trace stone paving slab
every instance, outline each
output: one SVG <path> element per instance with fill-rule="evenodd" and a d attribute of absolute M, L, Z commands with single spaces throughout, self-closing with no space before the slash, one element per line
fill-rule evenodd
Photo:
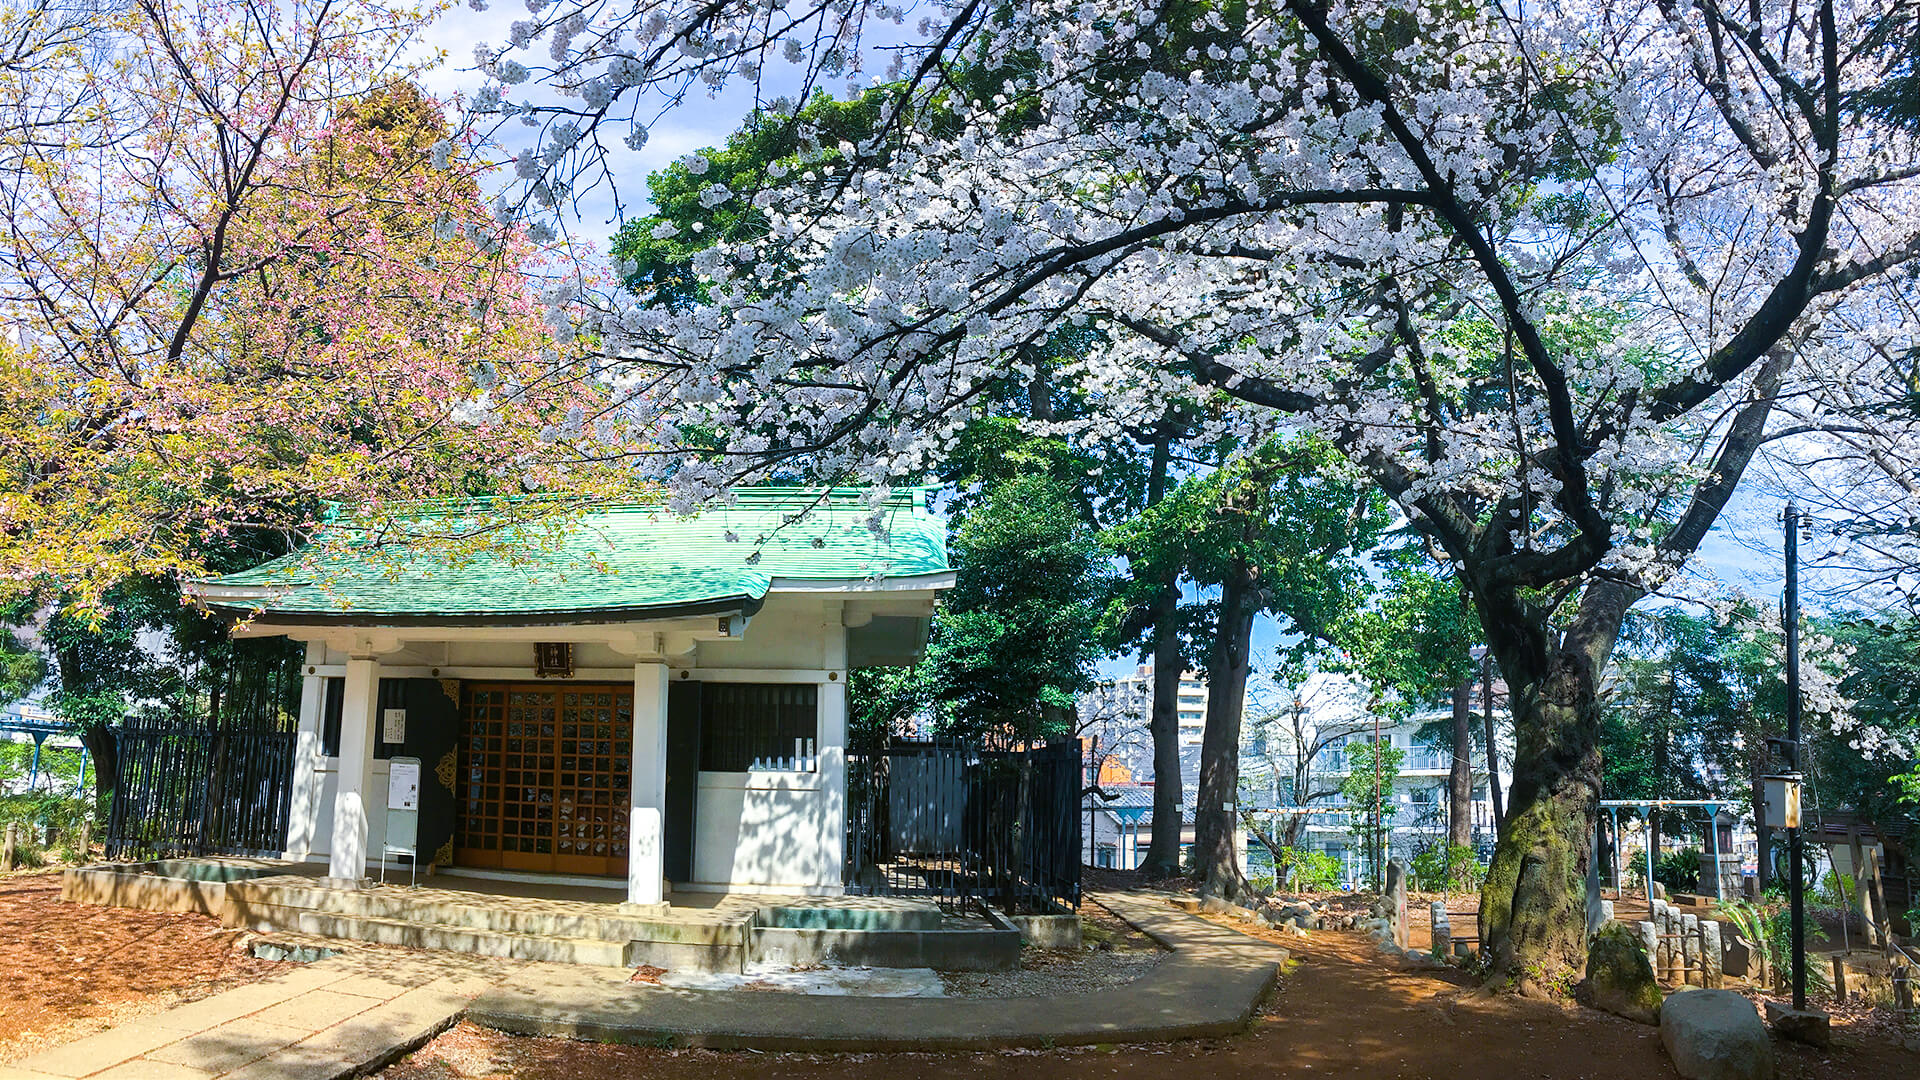
<path fill-rule="evenodd" d="M 0 1080 L 340 1080 L 370 1072 L 411 1051 L 454 1022 L 471 998 L 520 965 L 475 958 L 413 955 L 350 949 L 328 959 L 27 1057 L 0 1070 Z"/>
<path fill-rule="evenodd" d="M 1119 987 L 1049 998 L 986 999 L 833 997 L 734 991 L 691 991 L 636 984 L 617 987 L 587 979 L 527 981 L 527 972 L 476 998 L 465 1013 L 474 1022 L 511 1033 L 562 1036 L 595 1041 L 649 1044 L 663 1042 L 719 1049 L 849 1051 L 948 1050 L 1149 1041 L 1232 1034 L 1245 1028 L 1286 958 L 1284 949 L 1178 911 L 1159 900 L 1112 893 L 1089 897 L 1172 951 L 1144 977 Z"/>

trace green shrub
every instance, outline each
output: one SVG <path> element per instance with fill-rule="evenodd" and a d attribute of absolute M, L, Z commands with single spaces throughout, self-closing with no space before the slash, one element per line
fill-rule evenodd
<path fill-rule="evenodd" d="M 1416 888 L 1425 891 L 1440 891 L 1444 889 L 1477 890 L 1484 880 L 1485 868 L 1479 861 L 1473 848 L 1463 845 L 1449 845 L 1435 844 L 1415 854 L 1410 862 Z"/>
<path fill-rule="evenodd" d="M 1672 892 L 1692 892 L 1697 888 L 1700 868 L 1700 852 L 1697 848 L 1688 847 L 1666 851 L 1655 861 L 1654 874 L 1655 880 Z"/>
<path fill-rule="evenodd" d="M 1330 891 L 1338 887 L 1341 867 L 1339 861 L 1328 853 L 1293 847 L 1282 847 L 1277 861 L 1279 878 L 1287 883 L 1289 888 L 1301 891 Z"/>

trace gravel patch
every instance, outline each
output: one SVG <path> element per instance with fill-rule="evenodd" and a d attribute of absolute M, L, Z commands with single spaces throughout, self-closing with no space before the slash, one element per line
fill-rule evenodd
<path fill-rule="evenodd" d="M 1055 996 L 1116 987 L 1140 978 L 1159 963 L 1165 952 L 1154 950 L 1084 949 L 1077 952 L 1058 952 L 1029 948 L 1023 954 L 1020 968 L 1003 972 L 940 972 L 949 997 L 1006 998 Z"/>

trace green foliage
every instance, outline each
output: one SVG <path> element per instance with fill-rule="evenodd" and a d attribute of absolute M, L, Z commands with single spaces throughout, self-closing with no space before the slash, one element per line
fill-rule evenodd
<path fill-rule="evenodd" d="M 1672 892 L 1690 892 L 1697 889 L 1701 854 L 1698 849 L 1691 847 L 1666 850 L 1655 860 L 1654 871 L 1655 880 Z"/>
<path fill-rule="evenodd" d="M 39 686 L 46 676 L 45 659 L 38 650 L 25 646 L 11 630 L 0 626 L 0 704 L 10 703 L 23 697 Z"/>
<path fill-rule="evenodd" d="M 1466 845 L 1434 844 L 1414 854 L 1410 866 L 1417 888 L 1426 891 L 1439 891 L 1446 889 L 1476 891 L 1484 880 L 1486 867 L 1480 861 L 1474 849 Z"/>
<path fill-rule="evenodd" d="M 1792 953 L 1790 913 L 1782 899 L 1777 897 L 1760 905 L 1744 900 L 1724 900 L 1716 906 L 1719 916 L 1733 925 L 1743 939 L 1763 951 L 1777 982 L 1786 979 Z M 1819 957 L 1809 954 L 1806 966 L 1809 992 L 1831 993 L 1832 987 L 1827 964 Z M 1809 920 L 1806 927 L 1806 945 L 1810 947 L 1828 938 L 1814 920 Z"/>
<path fill-rule="evenodd" d="M 1470 649 L 1482 638 L 1477 616 L 1464 599 L 1458 580 L 1423 565 L 1406 565 L 1402 555 L 1387 569 L 1379 600 L 1373 607 L 1349 613 L 1336 625 L 1335 636 L 1347 660 L 1340 666 L 1364 679 L 1375 692 L 1378 711 L 1399 720 L 1448 695 L 1477 672 Z"/>
<path fill-rule="evenodd" d="M 1355 739 L 1345 745 L 1348 773 L 1342 780 L 1340 789 L 1347 806 L 1358 812 L 1349 816 L 1349 830 L 1363 850 L 1371 853 L 1382 849 L 1391 830 L 1392 795 L 1395 782 L 1405 757 L 1405 751 L 1384 740 L 1377 744 L 1367 739 Z M 1376 793 L 1382 814 L 1375 815 Z"/>
<path fill-rule="evenodd" d="M 1341 868 L 1339 860 L 1324 852 L 1290 846 L 1281 848 L 1277 862 L 1281 879 L 1291 889 L 1302 891 L 1331 891 L 1338 887 Z"/>
<path fill-rule="evenodd" d="M 1141 514 L 1108 530 L 1107 542 L 1129 565 L 1138 594 L 1124 591 L 1108 613 L 1107 626 L 1124 625 L 1127 613 L 1150 602 L 1154 583 L 1179 575 L 1205 591 L 1221 585 L 1241 564 L 1254 568 L 1258 583 L 1260 608 L 1280 619 L 1285 627 L 1300 636 L 1303 652 L 1329 637 L 1332 627 L 1350 614 L 1367 588 L 1367 575 L 1357 555 L 1375 546 L 1391 520 L 1384 496 L 1374 486 L 1354 476 L 1342 458 L 1324 440 L 1304 437 L 1271 439 L 1227 466 L 1190 478 Z M 1201 593 L 1181 607 L 1183 653 L 1202 670 L 1211 657 L 1218 601 Z"/>
<path fill-rule="evenodd" d="M 978 509 L 962 518 L 951 543 L 958 582 L 946 598 L 925 660 L 928 695 L 946 732 L 973 734 L 1000 733 L 1023 739 L 1057 737 L 1071 732 L 1079 695 L 1091 687 L 1100 647 L 1096 623 L 1110 574 L 1105 552 L 1060 485 L 1046 475 L 1017 476 L 995 486 Z"/>
<path fill-rule="evenodd" d="M 870 137 L 887 93 L 880 88 L 848 101 L 839 101 L 821 90 L 792 118 L 755 110 L 722 146 L 701 152 L 709 166 L 698 176 L 678 160 L 648 177 L 647 184 L 655 213 L 630 220 L 613 236 L 611 253 L 623 268 L 623 282 L 656 304 L 678 308 L 707 300 L 707 292 L 693 265 L 695 256 L 717 243 L 750 240 L 764 235 L 769 223 L 764 212 L 752 204 L 754 195 L 764 191 L 777 200 L 782 191 L 817 190 L 827 182 L 815 171 L 840 161 L 839 142 L 861 142 Z M 716 182 L 742 194 L 709 208 L 700 199 Z M 813 144 L 802 144 L 801 127 L 811 127 L 818 135 Z"/>
<path fill-rule="evenodd" d="M 1812 898 L 1815 903 L 1830 909 L 1843 911 L 1852 907 L 1855 901 L 1855 880 L 1853 875 L 1831 871 L 1820 879 L 1817 887 L 1812 890 Z"/>
<path fill-rule="evenodd" d="M 848 744 L 850 748 L 868 749 L 882 746 L 889 736 L 903 731 L 911 720 L 930 704 L 931 688 L 926 667 L 923 663 L 911 666 L 857 668 L 848 672 Z"/>

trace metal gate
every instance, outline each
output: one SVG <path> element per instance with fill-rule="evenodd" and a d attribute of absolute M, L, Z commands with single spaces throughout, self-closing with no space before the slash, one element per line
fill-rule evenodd
<path fill-rule="evenodd" d="M 284 852 L 290 806 L 300 689 L 301 647 L 280 639 L 223 646 L 210 661 L 183 674 L 183 692 L 166 709 L 128 717 L 117 731 L 119 773 L 108 817 L 104 848 L 109 859 L 138 859 L 215 854 L 277 856 Z"/>
<path fill-rule="evenodd" d="M 843 880 L 848 891 L 854 894 L 931 897 L 950 910 L 992 905 L 1010 912 L 1047 912 L 1078 904 L 1080 897 L 1081 822 L 1077 811 L 1082 780 L 1079 747 L 1071 741 L 1018 750 L 988 750 L 968 741 L 895 741 L 881 751 L 848 754 L 846 865 Z"/>

